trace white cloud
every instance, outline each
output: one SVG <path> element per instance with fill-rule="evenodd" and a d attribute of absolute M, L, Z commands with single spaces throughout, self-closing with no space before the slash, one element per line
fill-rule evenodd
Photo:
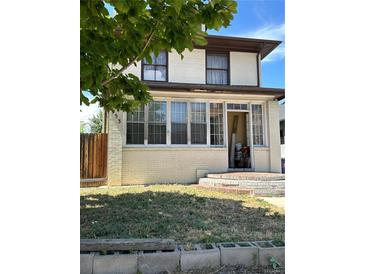
<path fill-rule="evenodd" d="M 235 36 L 250 38 L 264 39 L 273 40 L 278 40 L 283 42 L 272 52 L 262 61 L 265 62 L 272 62 L 274 61 L 283 59 L 285 55 L 285 41 L 284 43 L 285 35 L 285 25 L 284 23 L 282 24 L 275 25 L 273 24 L 269 24 L 252 31 L 240 34 Z"/>
<path fill-rule="evenodd" d="M 80 108 L 80 121 L 82 121 L 87 122 L 93 115 L 98 113 L 101 109 L 98 104 L 92 104 L 88 106 L 87 106 L 83 104 Z"/>

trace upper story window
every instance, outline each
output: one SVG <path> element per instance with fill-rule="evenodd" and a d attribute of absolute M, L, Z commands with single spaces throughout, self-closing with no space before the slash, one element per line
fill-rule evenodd
<path fill-rule="evenodd" d="M 206 59 L 206 80 L 207 84 L 212 84 L 225 85 L 229 84 L 228 77 L 229 77 L 228 60 L 228 54 L 226 53 L 211 53 L 207 52 Z"/>
<path fill-rule="evenodd" d="M 157 57 L 156 57 L 153 53 L 151 57 L 152 59 L 152 64 L 149 64 L 145 58 L 142 62 L 142 80 L 161 81 L 167 81 L 167 52 L 165 51 L 161 51 Z"/>

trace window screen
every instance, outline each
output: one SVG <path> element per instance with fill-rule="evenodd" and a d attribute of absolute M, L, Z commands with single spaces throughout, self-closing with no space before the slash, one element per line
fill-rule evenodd
<path fill-rule="evenodd" d="M 151 57 L 152 59 L 152 64 L 149 64 L 145 58 L 142 63 L 143 67 L 143 80 L 160 81 L 166 81 L 167 79 L 167 52 L 165 51 L 161 51 L 157 57 L 156 57 L 153 53 Z"/>
<path fill-rule="evenodd" d="M 171 144 L 187 144 L 187 103 L 185 102 L 171 102 Z"/>
<path fill-rule="evenodd" d="M 191 103 L 191 144 L 206 144 L 207 142 L 206 134 L 207 130 L 206 125 L 206 103 Z"/>
<path fill-rule="evenodd" d="M 223 135 L 223 104 L 221 103 L 210 103 L 210 139 L 211 145 L 223 145 L 224 140 Z"/>
<path fill-rule="evenodd" d="M 127 114 L 127 124 L 126 143 L 129 144 L 144 144 L 144 106 L 140 106 L 135 112 Z"/>
<path fill-rule="evenodd" d="M 228 55 L 224 53 L 207 53 L 207 62 L 206 66 L 207 74 L 207 84 L 212 84 L 227 85 L 228 83 Z"/>
<path fill-rule="evenodd" d="M 148 119 L 148 144 L 166 144 L 166 102 L 163 102 L 155 101 L 150 103 L 149 102 Z"/>
<path fill-rule="evenodd" d="M 256 145 L 262 145 L 264 144 L 263 137 L 263 116 L 262 105 L 257 104 L 253 104 L 252 107 L 252 112 L 253 136 L 253 144 Z"/>

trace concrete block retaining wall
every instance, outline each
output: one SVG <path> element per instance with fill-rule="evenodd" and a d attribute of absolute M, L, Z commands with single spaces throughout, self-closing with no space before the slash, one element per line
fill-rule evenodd
<path fill-rule="evenodd" d="M 80 273 L 85 274 L 105 274 L 114 273 L 133 274 L 139 272 L 145 274 L 153 274 L 163 272 L 172 272 L 178 270 L 186 271 L 193 269 L 198 269 L 206 267 L 216 267 L 220 265 L 242 265 L 251 266 L 259 264 L 265 266 L 270 265 L 270 259 L 275 258 L 281 265 L 285 264 L 285 246 L 277 246 L 271 241 L 258 241 L 256 242 L 247 242 L 208 244 L 195 245 L 190 251 L 180 245 L 174 251 L 141 251 L 137 253 L 125 254 L 122 252 L 110 252 L 113 254 L 102 255 L 98 252 L 92 252 L 88 254 L 80 254 Z"/>

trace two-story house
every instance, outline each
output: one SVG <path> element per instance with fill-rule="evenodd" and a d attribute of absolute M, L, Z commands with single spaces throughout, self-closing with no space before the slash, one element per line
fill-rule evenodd
<path fill-rule="evenodd" d="M 133 73 L 146 83 L 153 98 L 152 102 L 133 113 L 124 113 L 108 114 L 108 185 L 163 183 L 183 183 L 196 182 L 208 172 L 221 172 L 235 170 L 273 172 L 281 172 L 279 117 L 278 99 L 284 98 L 284 89 L 261 87 L 261 61 L 280 44 L 280 41 L 216 36 L 209 35 L 207 46 L 196 46 L 193 51 L 185 51 L 183 60 L 176 52 L 161 52 L 157 57 L 153 55 L 153 64 L 144 61 L 128 68 L 126 73 Z"/>

